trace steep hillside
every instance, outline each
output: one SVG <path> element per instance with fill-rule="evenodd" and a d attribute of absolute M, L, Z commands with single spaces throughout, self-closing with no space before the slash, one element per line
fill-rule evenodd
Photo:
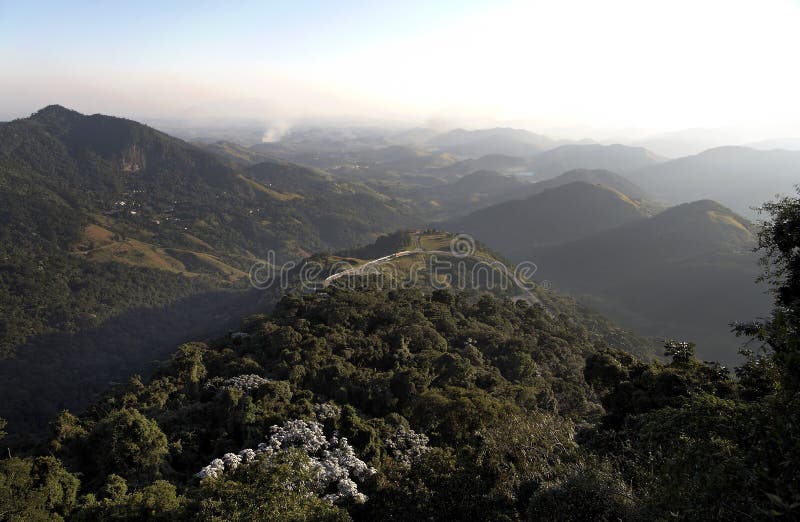
<path fill-rule="evenodd" d="M 637 221 L 562 245 L 531 249 L 526 253 L 538 264 L 537 276 L 551 281 L 556 288 L 586 297 L 597 308 L 629 327 L 653 336 L 691 339 L 697 342 L 699 352 L 705 357 L 731 362 L 735 359 L 737 342 L 730 333 L 729 323 L 765 314 L 769 301 L 763 289 L 754 283 L 760 271 L 753 249 L 755 243 L 749 222 L 713 201 L 699 201 L 671 208 L 651 218 Z"/>
<path fill-rule="evenodd" d="M 525 259 L 532 248 L 545 245 L 563 243 L 642 218 L 647 211 L 638 203 L 622 193 L 610 188 L 583 182 L 574 182 L 544 191 L 522 200 L 513 200 L 471 213 L 465 217 L 446 222 L 442 225 L 445 229 L 456 232 L 465 232 L 479 239 L 500 252 L 518 261 Z"/>
<path fill-rule="evenodd" d="M 380 193 L 360 183 L 336 181 L 324 173 L 295 165 L 278 162 L 266 162 L 249 167 L 246 171 L 246 177 L 255 181 L 265 190 L 275 194 L 292 208 L 291 214 L 286 214 L 287 220 L 274 224 L 283 234 L 292 236 L 298 244 L 309 245 L 303 249 L 310 252 L 309 247 L 316 245 L 315 250 L 329 250 L 361 244 L 376 237 L 379 232 L 391 231 L 397 228 L 420 223 L 421 218 L 412 204 Z"/>
<path fill-rule="evenodd" d="M 748 217 L 756 217 L 751 208 L 771 199 L 777 194 L 792 194 L 794 185 L 800 182 L 800 151 L 776 150 L 763 151 L 742 147 L 722 147 L 709 150 L 694 156 L 686 157 L 647 167 L 630 174 L 629 178 L 660 200 L 672 204 L 682 203 L 702 199 L 713 199 Z"/>
<path fill-rule="evenodd" d="M 248 293 L 248 271 L 256 260 L 274 250 L 276 262 L 296 259 L 310 251 L 342 249 L 370 241 L 379 234 L 412 224 L 416 218 L 412 209 L 360 185 L 337 182 L 316 171 L 277 161 L 242 169 L 192 145 L 132 121 L 101 115 L 86 116 L 59 106 L 50 106 L 29 117 L 0 126 L 0 338 L 0 359 L 17 356 L 19 360 L 0 363 L 4 397 L 0 416 L 40 423 L 47 419 L 42 409 L 24 408 L 32 396 L 44 404 L 60 393 L 64 405 L 86 404 L 109 381 L 135 371 L 145 372 L 148 361 L 163 356 L 170 346 L 190 336 L 214 334 L 205 319 L 219 316 L 216 328 L 225 327 L 226 318 L 244 314 L 259 298 Z"/>
<path fill-rule="evenodd" d="M 211 214 L 211 201 L 227 186 L 231 193 L 247 191 L 247 184 L 231 169 L 217 162 L 213 156 L 134 122 L 101 116 L 86 116 L 55 106 L 44 109 L 30 118 L 9 123 L 0 129 L 0 195 L 2 214 L 0 225 L 4 254 L 3 303 L 7 308 L 0 343 L 7 354 L 32 335 L 55 331 L 73 331 L 97 324 L 121 311 L 139 306 L 163 306 L 183 297 L 227 285 L 244 275 L 238 267 L 246 268 L 244 248 L 225 250 L 229 243 L 215 242 L 207 226 L 189 218 Z M 190 268 L 181 259 L 191 254 L 198 258 Z M 20 283 L 28 285 L 26 292 L 19 292 Z M 161 289 L 154 293 L 146 287 Z"/>
<path fill-rule="evenodd" d="M 363 186 L 337 183 L 318 173 L 295 165 L 275 162 L 240 171 L 213 155 L 133 121 L 99 115 L 87 116 L 53 105 L 26 119 L 14 121 L 0 128 L 0 197 L 3 211 L 2 232 L 18 239 L 8 242 L 7 264 L 16 266 L 45 255 L 64 255 L 65 263 L 80 267 L 84 261 L 110 262 L 194 277 L 200 274 L 208 276 L 211 285 L 242 280 L 253 261 L 272 249 L 283 260 L 314 250 L 337 249 L 362 243 L 385 231 L 413 222 L 411 210 Z M 14 340 L 3 339 L 0 344 L 24 341 L 26 336 L 6 327 L 4 336 L 14 335 Z M 98 315 L 90 302 L 75 313 L 91 316 Z M 110 308 L 121 307 L 136 300 L 119 300 Z"/>
<path fill-rule="evenodd" d="M 660 158 L 644 148 L 619 145 L 579 144 L 581 145 L 566 145 L 542 152 L 530 160 L 530 169 L 537 181 L 546 180 L 575 169 L 601 169 L 624 173 L 659 162 Z"/>
<path fill-rule="evenodd" d="M 431 229 L 424 231 L 401 231 L 381 237 L 371 245 L 339 253 L 333 256 L 314 256 L 305 261 L 322 264 L 320 273 L 324 276 L 341 272 L 349 267 L 369 267 L 369 270 L 351 270 L 352 274 L 330 283 L 351 288 L 361 288 L 366 280 L 383 288 L 415 288 L 427 293 L 444 288 L 463 292 L 465 298 L 477 299 L 485 295 L 542 306 L 551 317 L 568 318 L 587 330 L 594 339 L 617 346 L 646 360 L 653 359 L 657 342 L 639 336 L 616 325 L 590 308 L 565 295 L 550 290 L 536 274 L 518 266 L 480 241 L 468 240 L 467 252 L 459 251 L 458 245 L 466 240 L 461 236 L 439 230 Z M 379 264 L 374 262 L 375 257 L 387 260 Z"/>

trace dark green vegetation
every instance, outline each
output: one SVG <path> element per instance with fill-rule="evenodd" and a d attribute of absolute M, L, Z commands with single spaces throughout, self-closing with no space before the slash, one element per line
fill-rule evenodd
<path fill-rule="evenodd" d="M 507 450 L 528 470 L 549 479 L 548 458 L 568 458 L 575 420 L 599 416 L 599 409 L 583 376 L 583 359 L 604 344 L 567 318 L 550 319 L 541 308 L 484 298 L 474 303 L 446 290 L 427 296 L 416 290 L 389 291 L 332 289 L 321 293 L 283 298 L 272 315 L 247 318 L 243 328 L 251 337 L 237 344 L 228 340 L 184 345 L 147 386 L 136 380 L 121 386 L 80 419 L 62 414 L 49 448 L 74 472 L 82 472 L 84 491 L 95 496 L 72 502 L 76 519 L 111 513 L 145 513 L 149 506 L 131 496 L 149 496 L 156 487 L 164 497 L 155 506 L 164 515 L 209 517 L 233 490 L 250 485 L 216 485 L 212 479 L 201 489 L 193 475 L 206 463 L 225 452 L 258 445 L 273 424 L 312 414 L 310 404 L 333 400 L 345 408 L 335 425 L 382 473 L 363 487 L 370 500 L 352 514 L 368 519 L 389 516 L 429 516 L 436 513 L 438 503 L 451 501 L 472 473 L 487 473 L 486 481 L 469 485 L 475 501 L 466 503 L 453 514 L 464 518 L 485 509 L 513 512 L 511 499 L 522 477 L 513 469 L 508 469 Z M 393 460 L 385 441 L 405 423 L 428 435 L 434 448 L 411 471 Z M 246 517 L 250 509 L 277 501 L 273 493 L 249 490 L 244 503 L 227 503 L 225 518 Z M 242 374 L 259 374 L 272 380 L 249 394 L 235 388 L 218 390 L 209 384 Z M 527 457 L 512 441 L 535 435 L 543 454 Z M 526 430 L 509 440 L 511 423 Z M 112 480 L 116 489 L 127 487 L 129 493 L 110 494 Z M 180 496 L 173 499 L 175 491 L 158 479 L 174 483 Z M 269 480 L 256 475 L 229 480 Z M 313 511 L 317 509 L 311 501 L 296 498 Z M 554 433 L 536 433 L 542 427 L 558 430 Z M 490 477 L 504 469 L 501 481 Z"/>
<path fill-rule="evenodd" d="M 735 341 L 729 333 L 729 322 L 764 315 L 770 306 L 764 286 L 755 284 L 758 273 L 757 257 L 752 251 L 756 241 L 751 223 L 713 201 L 700 201 L 671 208 L 653 217 L 637 221 L 585 238 L 559 245 L 528 250 L 539 266 L 538 277 L 552 280 L 556 289 L 586 296 L 590 305 L 634 330 L 662 338 L 676 336 L 697 341 L 703 357 L 730 363 L 737 361 L 729 346 Z"/>
<path fill-rule="evenodd" d="M 182 345 L 147 385 L 137 378 L 117 387 L 81 417 L 61 414 L 42 456 L 17 456 L 0 460 L 0 510 L 7 519 L 136 520 L 145 518 L 223 520 L 795 520 L 800 508 L 800 380 L 800 351 L 797 343 L 800 318 L 800 197 L 766 206 L 772 219 L 758 237 L 775 300 L 773 314 L 760 322 L 738 324 L 737 332 L 753 339 L 753 349 L 733 374 L 716 364 L 697 361 L 692 343 L 669 341 L 665 347 L 666 363 L 645 363 L 581 327 L 567 314 L 547 314 L 543 308 L 484 296 L 476 300 L 445 290 L 426 295 L 417 290 L 377 291 L 366 280 L 362 289 L 330 288 L 320 293 L 284 297 L 271 315 L 249 316 L 241 326 L 250 337 Z M 365 501 L 328 503 L 317 485 L 308 447 L 261 453 L 251 462 L 200 480 L 193 475 L 213 458 L 257 444 L 293 418 L 296 426 L 315 426 L 347 438 L 358 457 L 376 469 L 357 482 Z"/>
<path fill-rule="evenodd" d="M 383 235 L 377 238 L 375 242 L 369 245 L 343 251 L 338 253 L 342 257 L 350 257 L 362 260 L 368 260 L 383 257 L 399 251 L 405 250 L 413 247 L 412 237 L 410 231 L 398 231 L 390 234 Z"/>
<path fill-rule="evenodd" d="M 586 303 L 627 327 L 650 336 L 662 338 L 679 337 L 697 340 L 702 357 L 733 363 L 738 358 L 729 348 L 734 339 L 728 326 L 732 320 L 761 316 L 768 310 L 769 303 L 763 287 L 753 284 L 758 275 L 757 256 L 751 251 L 756 243 L 753 224 L 716 202 L 700 201 L 662 210 L 648 201 L 641 190 L 623 178 L 603 171 L 572 171 L 552 180 L 534 184 L 532 188 L 546 189 L 526 199 L 508 201 L 447 222 L 442 226 L 454 232 L 462 231 L 484 239 L 488 245 L 517 262 L 528 260 L 537 264 L 536 279 L 550 281 L 555 289 L 577 295 Z M 557 183 L 579 176 L 594 184 L 575 182 L 563 186 Z"/>
<path fill-rule="evenodd" d="M 0 334 L 0 348 L 7 353 L 34 334 L 56 331 L 72 331 L 80 321 L 94 325 L 128 307 L 164 305 L 206 289 L 233 284 L 244 277 L 252 262 L 270 250 L 277 251 L 278 261 L 313 251 L 353 246 L 411 220 L 409 209 L 361 185 L 337 183 L 310 169 L 279 162 L 263 163 L 242 171 L 188 144 L 131 121 L 98 115 L 87 116 L 53 105 L 28 118 L 9 123 L 0 128 L 0 192 L 4 277 L 0 292 L 6 312 Z M 13 299 L 25 296 L 27 310 Z M 111 292 L 100 301 L 98 289 Z M 108 282 L 111 278 L 120 282 L 117 289 Z M 159 286 L 162 293 L 149 291 Z"/>
<path fill-rule="evenodd" d="M 533 247 L 564 243 L 600 232 L 647 216 L 648 208 L 615 189 L 606 186 L 577 181 L 549 189 L 524 199 L 508 201 L 444 223 L 443 227 L 454 232 L 462 231 L 485 240 L 489 246 L 517 261 L 534 258 L 527 257 Z"/>
<path fill-rule="evenodd" d="M 247 313 L 262 296 L 247 294 L 247 272 L 254 261 L 275 250 L 278 262 L 303 256 L 312 251 L 340 249 L 366 243 L 378 235 L 417 220 L 410 207 L 357 183 L 338 182 L 314 170 L 275 161 L 244 168 L 133 121 L 99 115 L 87 116 L 53 105 L 27 118 L 0 125 L 0 355 L 1 395 L 0 415 L 13 419 L 16 432 L 39 426 L 60 408 L 85 405 L 109 384 L 167 355 L 177 341 L 223 332 L 231 319 Z"/>

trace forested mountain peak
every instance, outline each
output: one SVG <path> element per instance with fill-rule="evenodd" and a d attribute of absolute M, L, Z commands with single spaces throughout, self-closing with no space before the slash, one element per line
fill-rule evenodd
<path fill-rule="evenodd" d="M 47 132 L 61 143 L 80 161 L 91 164 L 93 157 L 110 162 L 110 166 L 122 172 L 135 172 L 154 173 L 165 168 L 178 175 L 192 175 L 217 184 L 230 180 L 234 174 L 231 168 L 209 153 L 201 150 L 179 139 L 170 136 L 143 124 L 127 119 L 99 114 L 87 115 L 56 105 L 51 105 L 33 114 L 28 120 L 42 125 Z M 18 120 L 14 123 L 26 121 Z"/>
<path fill-rule="evenodd" d="M 755 245 L 755 236 L 753 232 L 753 225 L 746 219 L 716 201 L 706 199 L 679 205 L 669 208 L 655 216 L 646 224 L 653 229 L 665 233 L 669 231 L 686 238 L 694 237 L 703 242 L 710 245 L 736 245 L 744 247 L 751 247 Z"/>
<path fill-rule="evenodd" d="M 602 185 L 616 190 L 635 200 L 643 200 L 648 199 L 647 194 L 640 188 L 628 179 L 614 172 L 603 169 L 575 169 L 566 172 L 554 178 L 538 182 L 533 185 L 532 189 L 539 192 L 558 186 L 577 181 L 581 181 L 597 185 Z"/>
<path fill-rule="evenodd" d="M 483 240 L 490 246 L 517 260 L 525 259 L 532 246 L 565 242 L 639 219 L 648 215 L 649 209 L 618 190 L 610 187 L 581 181 L 575 181 L 558 185 L 524 199 L 512 200 L 476 211 L 464 217 L 445 222 L 443 228 L 453 231 L 463 231 Z"/>
<path fill-rule="evenodd" d="M 44 122 L 49 121 L 67 120 L 71 118 L 75 118 L 83 116 L 81 113 L 58 104 L 52 104 L 38 110 L 30 116 L 31 119 Z"/>

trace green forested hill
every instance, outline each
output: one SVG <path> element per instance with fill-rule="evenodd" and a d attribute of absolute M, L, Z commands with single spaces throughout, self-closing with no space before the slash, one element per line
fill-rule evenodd
<path fill-rule="evenodd" d="M 654 206 L 652 198 L 627 178 L 608 170 L 600 169 L 587 169 L 583 168 L 567 171 L 556 177 L 534 183 L 529 186 L 529 190 L 525 191 L 527 195 L 534 195 L 553 188 L 575 182 L 581 181 L 595 185 L 600 185 L 611 188 L 638 202 Z"/>
<path fill-rule="evenodd" d="M 232 267 L 243 268 L 259 250 L 274 249 L 284 256 L 307 250 L 355 246 L 328 240 L 318 229 L 318 222 L 352 211 L 370 213 L 369 218 L 344 224 L 358 227 L 362 244 L 373 235 L 410 220 L 411 210 L 399 204 L 392 205 L 381 195 L 355 185 L 339 184 L 323 177 L 313 184 L 314 172 L 295 165 L 274 162 L 250 168 L 255 178 L 266 169 L 304 189 L 299 192 L 288 186 L 271 188 L 241 170 L 198 148 L 132 121 L 100 115 L 86 116 L 52 105 L 24 120 L 16 120 L 3 127 L 1 156 L 4 190 L 19 197 L 33 195 L 63 204 L 87 224 L 92 223 L 146 243 L 213 253 Z M 296 228 L 301 229 L 305 238 L 297 242 Z"/>
<path fill-rule="evenodd" d="M 0 416 L 44 422 L 55 412 L 55 400 L 46 412 L 23 411 L 31 395 L 40 406 L 62 386 L 60 404 L 77 407 L 106 386 L 153 359 L 163 358 L 176 341 L 220 331 L 209 328 L 208 317 L 235 317 L 247 312 L 244 304 L 258 299 L 246 295 L 248 271 L 253 262 L 274 250 L 278 262 L 299 258 L 311 251 L 342 249 L 366 243 L 378 235 L 412 223 L 416 219 L 408 206 L 356 184 L 340 183 L 300 166 L 274 162 L 244 170 L 187 143 L 130 120 L 100 115 L 86 116 L 59 106 L 48 106 L 28 118 L 7 122 L 0 130 L 0 359 L 24 357 L 16 362 L 0 362 L 4 396 Z M 219 320 L 216 328 L 225 328 L 226 320 Z M 96 364 L 90 371 L 86 361 Z"/>
<path fill-rule="evenodd" d="M 670 208 L 657 215 L 561 245 L 529 249 L 528 255 L 538 263 L 537 276 L 551 281 L 556 289 L 584 296 L 594 307 L 628 327 L 651 336 L 689 338 L 697 342 L 704 357 L 731 363 L 737 356 L 729 347 L 737 341 L 730 333 L 729 325 L 732 321 L 761 316 L 770 308 L 765 286 L 755 284 L 759 271 L 758 256 L 751 251 L 755 245 L 754 227 L 746 220 L 716 202 L 699 201 Z"/>
<path fill-rule="evenodd" d="M 10 520 L 52 519 L 85 520 L 512 520 L 615 521 L 676 520 L 795 520 L 799 504 L 797 467 L 800 463 L 797 327 L 800 300 L 797 237 L 799 198 L 766 207 L 773 218 L 758 237 L 776 303 L 771 316 L 736 328 L 756 342 L 734 374 L 718 363 L 697 361 L 692 342 L 666 341 L 666 362 L 644 362 L 595 335 L 569 312 L 484 295 L 477 298 L 451 290 L 381 289 L 365 279 L 356 287 L 331 286 L 319 292 L 285 296 L 271 313 L 244 318 L 240 332 L 212 342 L 184 343 L 146 382 L 137 376 L 115 386 L 81 417 L 65 412 L 53 423 L 50 439 L 25 453 L 0 459 L 0 510 Z"/>
<path fill-rule="evenodd" d="M 569 293 L 623 325 L 645 335 L 661 338 L 681 337 L 697 340 L 701 356 L 730 363 L 738 359 L 736 353 L 727 348 L 736 341 L 730 332 L 730 321 L 764 314 L 769 305 L 764 288 L 754 284 L 760 270 L 754 252 L 756 226 L 717 202 L 703 200 L 662 210 L 646 200 L 642 191 L 625 179 L 605 171 L 573 171 L 552 180 L 530 185 L 534 191 L 543 184 L 545 190 L 527 198 L 498 204 L 441 224 L 447 230 L 472 234 L 515 262 L 530 261 L 537 265 L 536 279 L 550 281 L 558 291 Z M 600 184 L 575 181 L 563 185 L 549 186 L 576 177 Z"/>
<path fill-rule="evenodd" d="M 48 449 L 54 456 L 0 460 L 0 505 L 22 517 L 62 515 L 74 520 L 159 518 L 177 520 L 581 520 L 724 519 L 745 512 L 760 520 L 759 510 L 791 511 L 791 472 L 782 468 L 781 458 L 798 459 L 797 453 L 783 453 L 772 441 L 791 442 L 790 431 L 773 432 L 759 427 L 787 398 L 776 392 L 779 370 L 770 359 L 752 358 L 734 381 L 721 366 L 694 360 L 691 344 L 669 343 L 670 364 L 647 364 L 594 338 L 566 317 L 552 317 L 540 307 L 485 296 L 476 301 L 447 290 L 426 295 L 416 290 L 383 291 L 367 287 L 357 290 L 332 288 L 320 293 L 285 297 L 272 314 L 246 318 L 242 337 L 182 345 L 146 385 L 138 377 L 118 386 L 81 418 L 65 413 L 58 418 Z M 781 419 L 787 430 L 797 423 L 796 414 Z M 763 466 L 767 473 L 760 477 L 749 470 Z"/>
<path fill-rule="evenodd" d="M 462 498 L 449 515 L 458 519 L 483 512 L 512 515 L 517 511 L 514 500 L 529 472 L 547 482 L 555 477 L 547 466 L 576 462 L 577 452 L 571 439 L 578 421 L 598 417 L 602 411 L 583 375 L 584 358 L 606 348 L 569 320 L 552 318 L 539 307 L 486 297 L 475 301 L 446 290 L 427 295 L 415 290 L 384 291 L 332 288 L 322 293 L 283 298 L 272 315 L 247 318 L 243 327 L 249 338 L 183 345 L 147 386 L 136 380 L 120 387 L 79 420 L 66 414 L 60 418 L 52 447 L 71 472 L 82 471 L 86 491 L 105 491 L 108 473 L 119 475 L 133 489 L 155 487 L 159 478 L 172 481 L 181 497 L 161 515 L 236 518 L 256 515 L 247 504 L 235 508 L 223 490 L 239 487 L 257 496 L 271 495 L 268 489 L 255 493 L 247 477 L 229 478 L 238 481 L 198 490 L 195 474 L 216 457 L 256 446 L 270 433 L 270 426 L 306 420 L 313 431 L 315 418 L 329 438 L 334 429 L 352 445 L 358 456 L 380 471 L 377 476 L 357 480 L 359 490 L 370 499 L 363 505 L 353 504 L 353 514 L 365 519 L 433 517 L 444 502 Z M 83 516 L 103 517 L 118 510 L 141 513 L 132 496 L 128 507 L 114 506 L 111 499 L 83 505 Z M 312 499 L 290 498 L 309 510 L 332 510 L 344 516 L 343 507 L 325 507 Z M 534 453 L 512 441 L 536 436 Z M 332 417 L 325 418 L 314 405 L 331 403 Z M 108 440 L 109 451 L 93 451 L 93 441 Z M 140 450 L 130 454 L 121 448 L 134 439 Z M 286 463 L 288 473 L 302 473 L 296 464 Z M 507 440 L 511 425 L 522 432 Z M 515 467 L 496 474 L 516 460 Z"/>
<path fill-rule="evenodd" d="M 0 330 L 0 354 L 9 354 L 32 334 L 54 331 L 74 331 L 79 324 L 95 324 L 129 307 L 166 304 L 199 291 L 233 285 L 242 280 L 253 261 L 274 249 L 279 261 L 301 256 L 306 252 L 355 246 L 412 221 L 410 209 L 361 186 L 337 183 L 303 167 L 282 163 L 265 164 L 241 171 L 196 147 L 132 121 L 100 115 L 86 116 L 59 106 L 49 106 L 28 118 L 7 123 L 0 130 L 0 233 L 3 237 L 1 301 L 4 321 Z M 159 292 L 150 291 L 141 279 L 149 279 Z"/>
<path fill-rule="evenodd" d="M 484 241 L 491 247 L 517 261 L 528 259 L 526 255 L 533 247 L 566 242 L 640 219 L 647 215 L 648 209 L 628 196 L 612 188 L 580 181 L 555 187 L 524 199 L 507 201 L 443 223 L 442 227 L 453 232 L 466 232 Z"/>

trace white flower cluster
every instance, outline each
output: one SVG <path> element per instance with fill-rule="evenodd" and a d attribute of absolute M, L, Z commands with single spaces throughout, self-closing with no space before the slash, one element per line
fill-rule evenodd
<path fill-rule="evenodd" d="M 227 453 L 220 459 L 214 459 L 209 465 L 204 467 L 195 475 L 201 479 L 208 477 L 216 478 L 226 471 L 231 472 L 240 466 L 238 465 L 250 463 L 256 459 L 256 452 L 251 449 L 244 449 L 237 454 L 231 453 Z"/>
<path fill-rule="evenodd" d="M 256 450 L 244 449 L 237 454 L 229 453 L 224 455 L 222 459 L 216 459 L 198 473 L 199 478 L 217 478 L 223 473 L 236 469 L 239 465 L 251 462 L 260 454 L 268 459 L 275 455 L 293 448 L 302 449 L 310 459 L 309 467 L 315 475 L 319 491 L 323 492 L 335 487 L 337 492 L 324 495 L 324 499 L 332 503 L 352 502 L 363 503 L 368 499 L 358 488 L 353 479 L 362 480 L 375 474 L 376 470 L 357 457 L 346 438 L 339 438 L 335 435 L 328 439 L 323 432 L 320 422 L 297 419 L 287 421 L 281 426 L 272 426 L 270 435 L 266 442 L 260 444 Z M 335 410 L 320 407 L 320 411 L 331 413 Z M 334 405 L 326 405 L 336 409 Z"/>
<path fill-rule="evenodd" d="M 205 383 L 205 388 L 209 390 L 217 389 L 222 390 L 233 388 L 241 390 L 248 393 L 271 381 L 271 380 L 256 374 L 243 374 L 231 378 L 225 379 L 218 377 L 210 379 Z"/>
<path fill-rule="evenodd" d="M 316 470 L 319 482 L 325 490 L 331 485 L 335 485 L 338 492 L 325 495 L 324 499 L 331 503 L 338 503 L 350 501 L 357 503 L 364 503 L 367 499 L 366 495 L 358 491 L 357 484 L 351 479 L 351 475 L 357 479 L 362 480 L 376 473 L 375 469 L 370 467 L 355 455 L 353 448 L 349 445 L 346 438 L 337 439 L 334 435 L 331 440 L 332 449 L 323 451 L 321 457 L 312 459 L 312 468 Z"/>
<path fill-rule="evenodd" d="M 367 501 L 367 496 L 358 491 L 357 484 L 352 480 L 348 478 L 345 478 L 340 480 L 336 483 L 337 491 L 336 493 L 328 494 L 323 497 L 323 499 L 333 504 L 342 502 L 347 500 L 351 500 L 355 503 L 362 504 Z"/>
<path fill-rule="evenodd" d="M 311 456 L 322 448 L 328 446 L 328 441 L 322 430 L 322 425 L 315 421 L 307 421 L 300 419 L 286 421 L 281 427 L 275 425 L 270 428 L 271 435 L 267 443 L 260 443 L 258 449 L 262 452 L 270 454 L 274 451 L 283 450 L 293 447 L 298 447 L 302 449 Z"/>
<path fill-rule="evenodd" d="M 321 403 L 319 404 L 313 404 L 313 410 L 315 415 L 317 419 L 323 422 L 330 419 L 334 419 L 338 417 L 341 413 L 341 408 L 335 404 L 329 403 Z"/>
<path fill-rule="evenodd" d="M 386 441 L 386 445 L 390 451 L 393 458 L 397 461 L 409 467 L 420 459 L 422 455 L 430 449 L 427 445 L 429 441 L 428 437 L 422 433 L 417 433 L 408 428 L 400 427 L 395 434 Z"/>
<path fill-rule="evenodd" d="M 223 387 L 237 388 L 243 391 L 248 392 L 256 389 L 269 382 L 271 380 L 256 374 L 243 374 L 228 379 L 223 382 Z"/>

